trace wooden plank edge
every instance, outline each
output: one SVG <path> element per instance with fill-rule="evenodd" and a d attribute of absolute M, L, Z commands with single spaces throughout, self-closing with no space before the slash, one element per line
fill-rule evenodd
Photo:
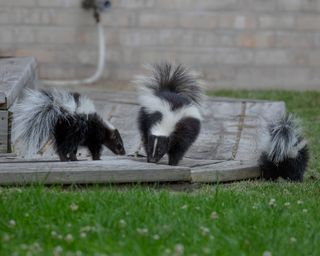
<path fill-rule="evenodd" d="M 0 110 L 6 110 L 7 108 L 7 101 L 5 93 L 1 92 L 0 93 Z"/>
<path fill-rule="evenodd" d="M 100 184 L 123 183 L 157 182 L 168 182 L 185 181 L 190 182 L 190 168 L 181 167 L 158 169 L 147 169 L 141 168 L 131 169 L 124 168 L 107 170 L 106 166 L 95 166 L 97 167 L 88 166 L 88 169 L 79 169 L 72 167 L 68 169 L 67 165 L 45 170 L 42 166 L 39 167 L 36 162 L 33 169 L 29 166 L 28 171 L 24 170 L 21 171 L 10 168 L 6 169 L 4 164 L 1 166 L 0 177 L 0 185 L 17 185 L 40 184 Z"/>
<path fill-rule="evenodd" d="M 258 163 L 251 162 L 231 161 L 226 162 L 214 164 L 213 165 L 205 166 L 197 168 L 193 168 L 191 171 L 191 181 L 194 182 L 206 183 L 217 182 L 224 182 L 242 180 L 246 179 L 257 178 L 261 176 L 261 172 L 257 164 Z"/>

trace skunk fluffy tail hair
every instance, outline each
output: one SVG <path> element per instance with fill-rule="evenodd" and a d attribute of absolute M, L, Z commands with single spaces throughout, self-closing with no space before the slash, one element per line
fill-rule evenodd
<path fill-rule="evenodd" d="M 302 181 L 304 173 L 306 169 L 308 160 L 309 159 L 307 142 L 303 137 L 298 121 L 290 114 L 285 114 L 269 125 L 266 144 L 261 156 L 259 160 L 259 164 L 264 178 L 274 180 L 280 177 L 294 181 Z"/>
<path fill-rule="evenodd" d="M 50 138 L 54 131 L 53 130 L 59 118 L 60 119 L 67 118 L 68 114 L 74 112 L 76 108 L 76 104 L 71 93 L 60 90 L 53 90 L 49 93 L 45 91 L 26 89 L 24 99 L 23 101 L 15 105 L 14 110 L 14 118 L 13 141 L 21 140 L 21 150 L 26 153 L 26 156 L 30 156 L 37 153 L 37 152 Z"/>
<path fill-rule="evenodd" d="M 160 64 L 147 65 L 146 68 L 151 71 L 151 76 L 137 76 L 134 82 L 138 85 L 140 90 L 144 91 L 148 91 L 156 95 L 161 92 L 167 91 L 182 95 L 188 99 L 193 103 L 200 104 L 202 100 L 202 91 L 199 85 L 199 80 L 196 73 L 192 72 L 187 68 L 184 67 L 180 64 L 176 65 L 168 62 L 158 63 Z"/>
<path fill-rule="evenodd" d="M 54 144 L 55 152 L 59 155 L 61 161 L 77 161 L 76 155 L 79 146 L 83 146 L 87 147 L 91 154 L 93 160 L 100 160 L 103 145 L 109 148 L 113 153 L 124 155 L 125 151 L 120 133 L 112 124 L 107 121 L 102 119 L 96 112 L 93 102 L 88 98 L 77 93 L 73 93 L 62 90 L 52 90 L 48 91 L 42 90 L 26 90 L 24 97 L 13 109 L 13 140 L 15 144 L 19 144 L 21 152 L 27 157 L 34 155 L 51 139 Z"/>

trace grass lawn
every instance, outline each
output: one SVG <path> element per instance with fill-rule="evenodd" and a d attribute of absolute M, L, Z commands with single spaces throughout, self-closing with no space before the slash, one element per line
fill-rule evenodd
<path fill-rule="evenodd" d="M 220 96 L 225 96 L 279 100 L 285 100 L 288 110 L 294 112 L 302 119 L 311 150 L 311 159 L 305 182 L 298 184 L 283 182 L 246 181 L 223 185 L 205 185 L 192 192 L 176 192 L 166 189 L 159 189 L 156 185 L 116 187 L 111 186 L 75 187 L 64 188 L 35 186 L 24 188 L 0 188 L 0 255 L 216 255 L 320 255 L 320 223 L 319 219 L 320 205 L 319 201 L 320 195 L 320 93 L 310 92 L 303 93 L 275 91 L 266 92 L 228 91 L 218 91 L 213 94 Z"/>

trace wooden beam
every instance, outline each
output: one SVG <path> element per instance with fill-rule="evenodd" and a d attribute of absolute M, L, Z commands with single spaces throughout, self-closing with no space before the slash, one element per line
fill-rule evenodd
<path fill-rule="evenodd" d="M 100 161 L 57 162 L 40 162 L 18 163 L 2 163 L 0 170 L 0 185 L 27 184 L 35 183 L 48 184 L 71 184 L 75 183 L 80 184 L 105 183 L 117 183 L 140 182 L 158 182 L 181 181 L 190 181 L 190 168 L 184 167 L 174 167 L 166 165 L 162 165 L 143 163 L 120 157 L 106 157 Z"/>
<path fill-rule="evenodd" d="M 252 178 L 257 178 L 261 176 L 261 173 L 258 167 L 257 163 L 253 162 L 231 161 L 226 161 L 219 163 L 198 167 L 192 168 L 191 173 L 191 178 L 192 182 L 201 182 L 205 183 L 218 182 L 223 182 L 240 180 Z"/>

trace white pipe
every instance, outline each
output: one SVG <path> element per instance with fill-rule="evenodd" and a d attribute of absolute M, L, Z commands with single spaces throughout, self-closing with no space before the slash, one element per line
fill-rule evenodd
<path fill-rule="evenodd" d="M 84 79 L 76 80 L 41 80 L 41 82 L 45 85 L 52 85 L 56 86 L 63 85 L 76 85 L 87 84 L 91 84 L 99 80 L 101 77 L 103 73 L 105 65 L 105 57 L 106 53 L 105 44 L 105 39 L 103 27 L 100 22 L 97 25 L 98 40 L 99 48 L 99 52 L 97 68 L 94 74 L 90 77 Z"/>

